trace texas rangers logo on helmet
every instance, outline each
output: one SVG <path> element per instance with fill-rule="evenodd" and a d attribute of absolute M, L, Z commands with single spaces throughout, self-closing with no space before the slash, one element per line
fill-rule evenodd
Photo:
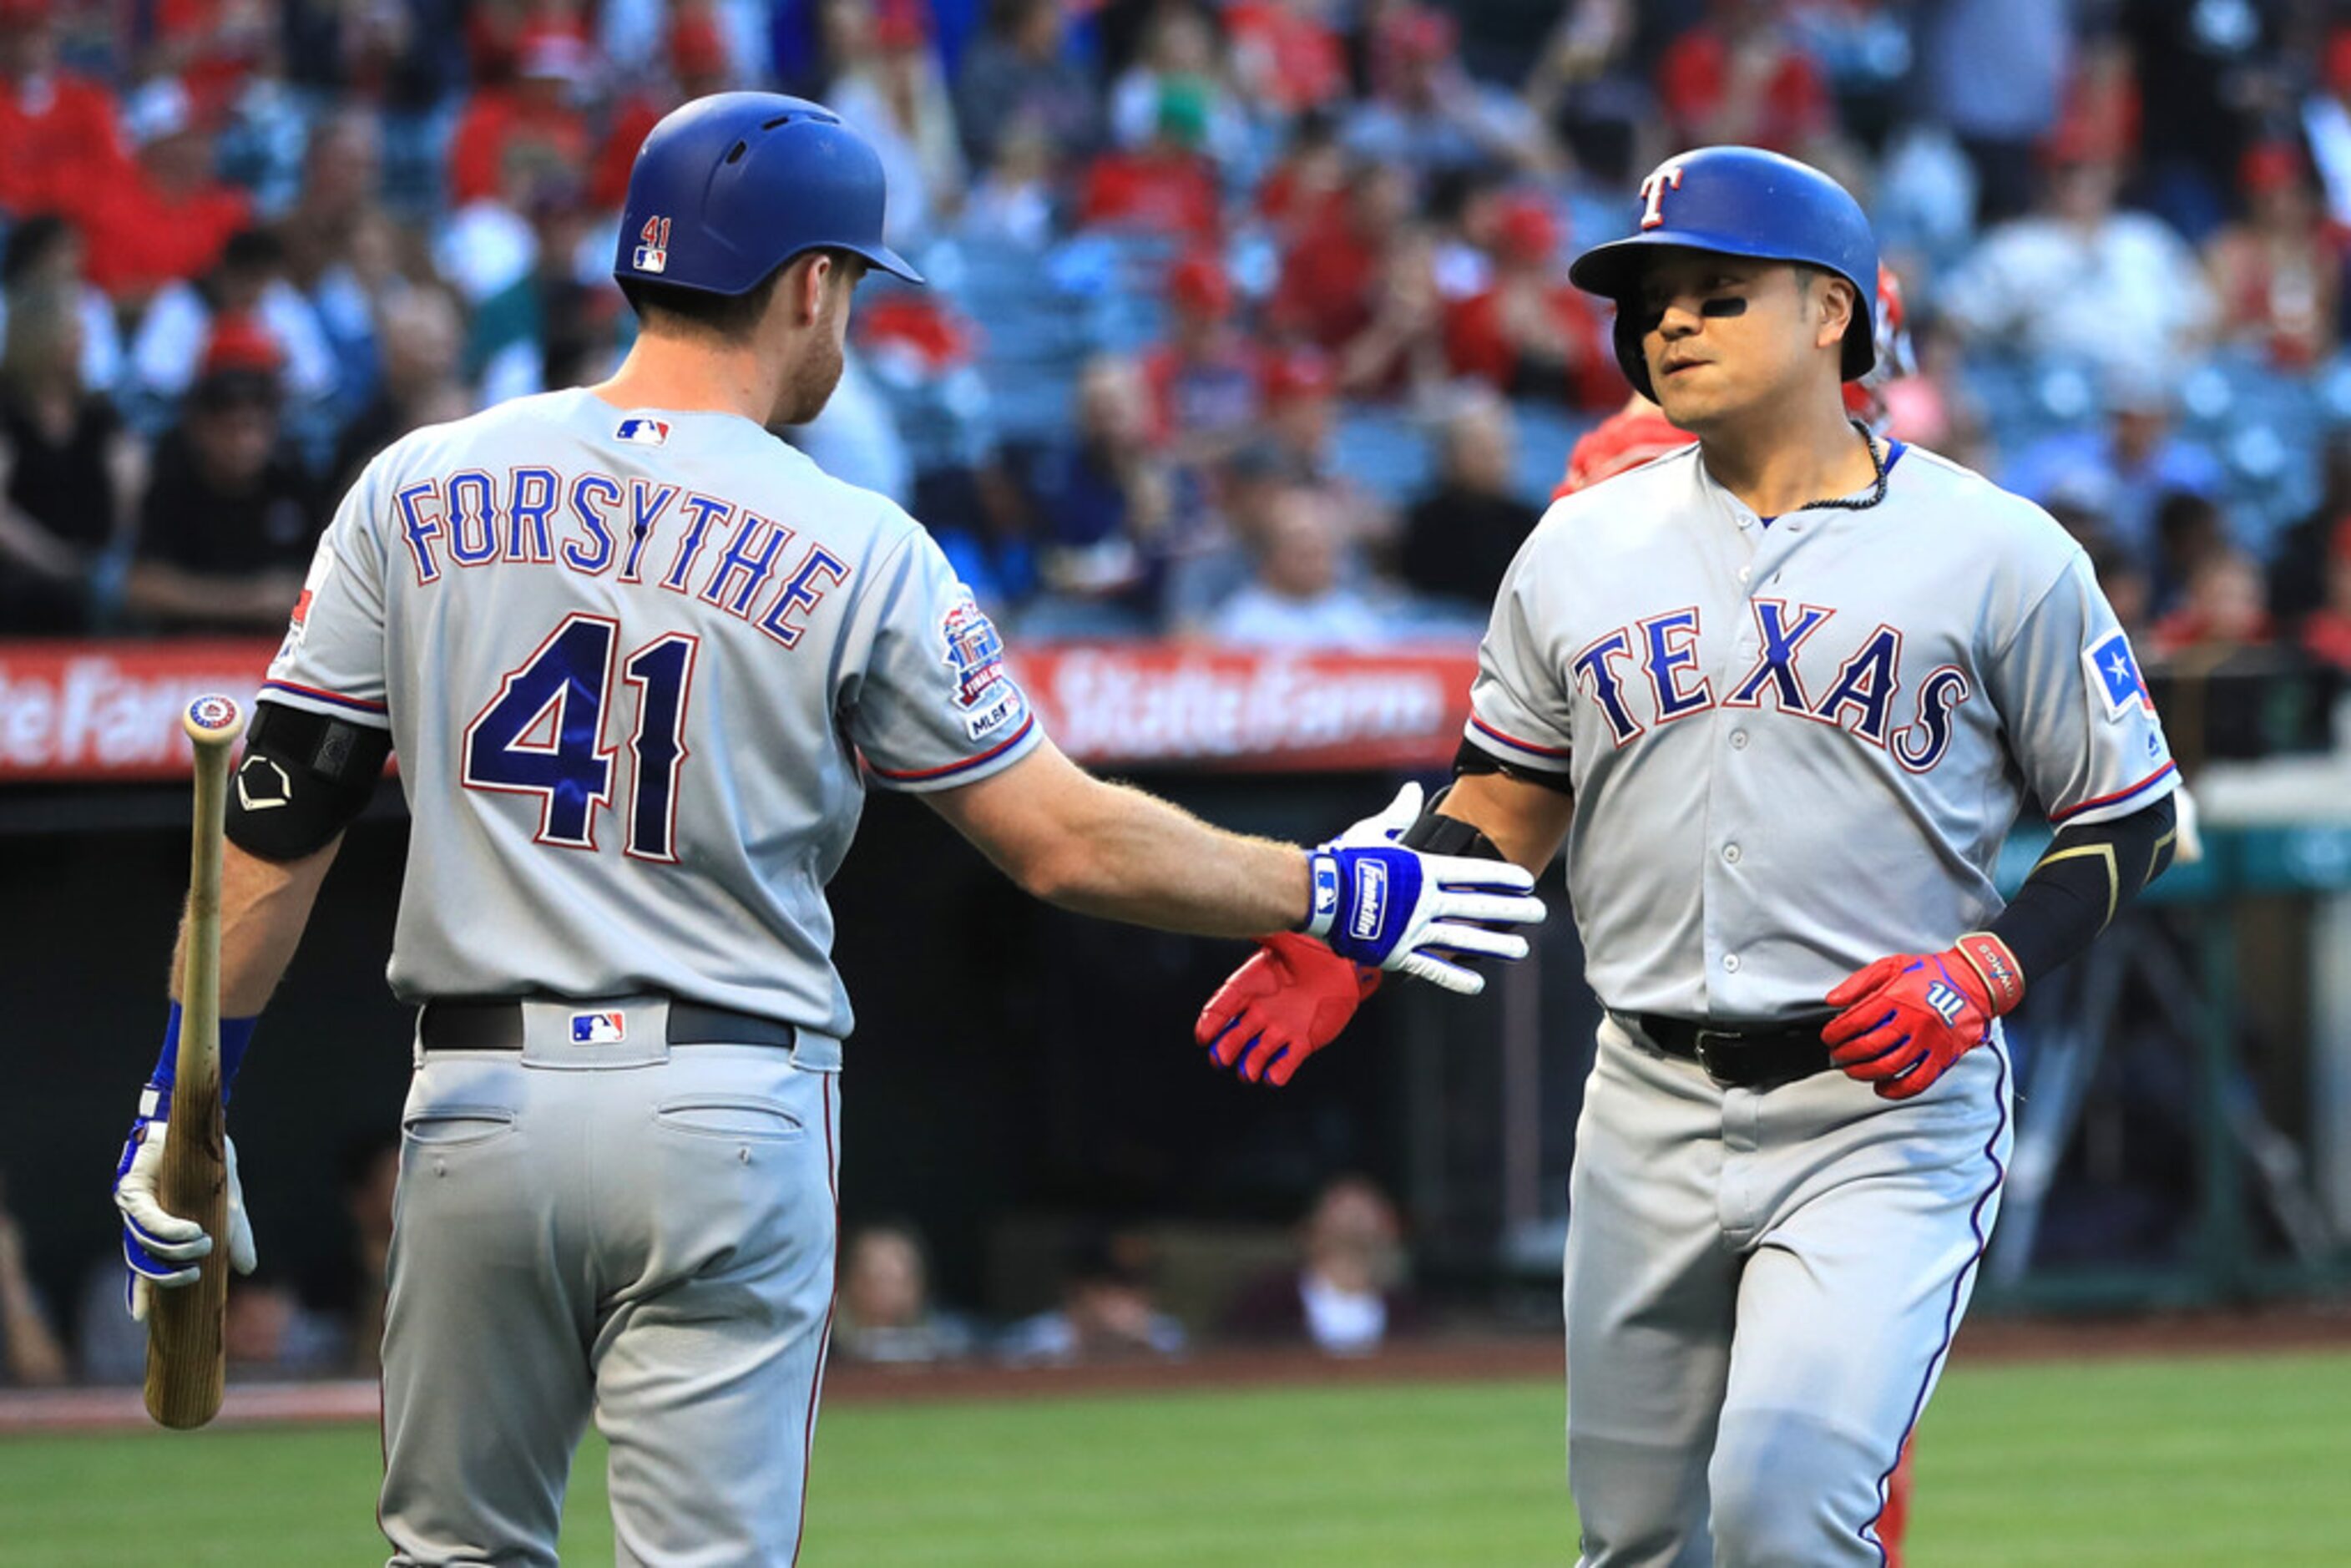
<path fill-rule="evenodd" d="M 648 217 L 640 231 L 640 242 L 633 251 L 632 266 L 636 271 L 659 275 L 666 271 L 672 220 L 665 216 Z"/>
<path fill-rule="evenodd" d="M 1651 172 L 1640 184 L 1639 193 L 1645 204 L 1640 226 L 1644 231 L 1660 226 L 1665 222 L 1662 208 L 1667 189 L 1678 190 L 1683 181 L 1683 168 L 1679 161 L 1669 161 Z"/>

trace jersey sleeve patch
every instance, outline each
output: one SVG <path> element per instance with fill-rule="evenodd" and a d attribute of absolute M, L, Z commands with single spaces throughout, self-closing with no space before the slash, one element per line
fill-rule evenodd
<path fill-rule="evenodd" d="M 1005 647 L 999 632 L 967 591 L 951 603 L 942 619 L 940 632 L 946 662 L 956 680 L 950 699 L 970 743 L 981 744 L 1025 716 L 1026 700 L 1005 669 Z"/>
<path fill-rule="evenodd" d="M 2156 707 L 2124 632 L 2116 630 L 2084 651 L 2083 660 L 2094 687 L 2104 698 L 2108 722 L 2117 722 L 2135 708 L 2152 716 Z"/>

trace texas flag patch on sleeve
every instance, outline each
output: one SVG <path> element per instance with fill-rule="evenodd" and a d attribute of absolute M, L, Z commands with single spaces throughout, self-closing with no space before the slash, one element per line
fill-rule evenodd
<path fill-rule="evenodd" d="M 2103 694 L 2109 720 L 2118 719 L 2135 707 L 2152 715 L 2156 708 L 2124 632 L 2116 630 L 2085 651 L 2083 659 L 2095 688 Z"/>

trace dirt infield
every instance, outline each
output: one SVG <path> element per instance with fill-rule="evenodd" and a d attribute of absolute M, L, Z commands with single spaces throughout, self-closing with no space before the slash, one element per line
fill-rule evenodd
<path fill-rule="evenodd" d="M 1179 1360 L 1019 1368 L 984 1364 L 883 1366 L 836 1362 L 826 1376 L 825 1399 L 835 1405 L 1042 1398 L 1130 1392 L 1562 1377 L 1562 1342 L 1547 1335 L 1446 1338 L 1392 1347 L 1374 1356 L 1332 1359 L 1290 1348 L 1254 1350 L 1222 1349 Z M 1987 1318 L 1970 1322 L 1962 1331 L 1955 1357 L 1965 1364 L 2202 1355 L 2351 1348 L 2351 1302 L 2294 1304 L 2246 1312 L 2199 1312 L 2106 1318 Z M 375 1420 L 380 1393 L 373 1382 L 244 1384 L 233 1380 L 219 1422 L 225 1426 Z M 0 1392 L 0 1437 L 59 1431 L 122 1429 L 148 1424 L 139 1389 L 106 1388 Z"/>

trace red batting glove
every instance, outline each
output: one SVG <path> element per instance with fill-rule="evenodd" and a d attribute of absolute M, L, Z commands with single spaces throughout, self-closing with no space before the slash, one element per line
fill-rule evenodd
<path fill-rule="evenodd" d="M 1932 955 L 1898 955 L 1879 959 L 1838 984 L 1824 999 L 1841 1011 L 1821 1031 L 1832 1062 L 1857 1081 L 1873 1083 L 1879 1097 L 1902 1101 L 1924 1092 L 1959 1057 L 1989 1038 L 1991 1020 L 2015 1008 L 2023 994 L 2022 972 L 2003 942 L 1987 933 L 1970 933 L 1952 948 Z"/>
<path fill-rule="evenodd" d="M 1286 1085 L 1307 1057 L 1334 1040 L 1364 1001 L 1379 988 L 1384 972 L 1339 956 L 1319 941 L 1301 935 L 1282 934 L 1260 939 L 1259 951 L 1230 976 L 1206 1005 L 1196 1025 L 1195 1035 L 1219 1067 L 1236 1067 L 1243 1080 Z"/>

